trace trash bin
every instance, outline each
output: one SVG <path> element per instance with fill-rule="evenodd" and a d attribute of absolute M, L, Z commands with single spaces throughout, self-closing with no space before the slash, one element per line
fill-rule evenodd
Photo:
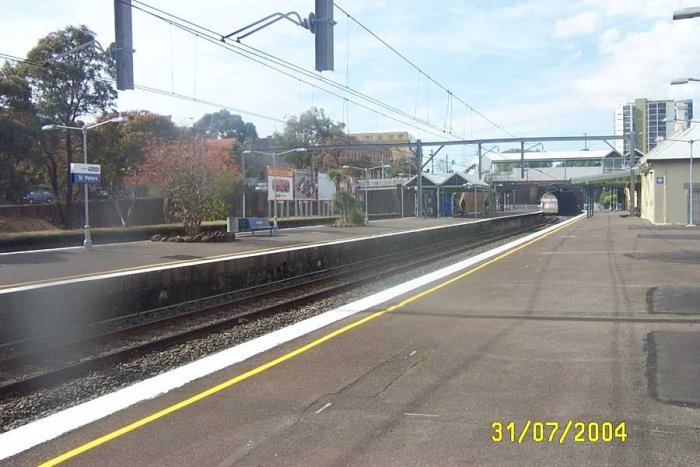
<path fill-rule="evenodd" d="M 227 217 L 227 233 L 238 233 L 239 231 L 239 218 L 237 217 Z"/>

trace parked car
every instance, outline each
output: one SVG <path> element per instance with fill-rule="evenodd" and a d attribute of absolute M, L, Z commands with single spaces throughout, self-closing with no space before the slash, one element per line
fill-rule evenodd
<path fill-rule="evenodd" d="M 54 199 L 53 193 L 47 191 L 41 190 L 36 191 L 32 191 L 27 194 L 22 198 L 23 202 L 31 204 L 52 203 Z"/>

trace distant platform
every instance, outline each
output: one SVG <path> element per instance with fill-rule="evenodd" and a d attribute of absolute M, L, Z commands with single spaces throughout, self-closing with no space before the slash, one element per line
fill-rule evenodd
<path fill-rule="evenodd" d="M 86 252 L 80 247 L 73 247 L 0 254 L 0 291 L 33 284 L 47 283 L 128 271 L 135 271 L 175 264 L 189 264 L 199 261 L 239 256 L 284 249 L 292 247 L 387 234 L 440 226 L 473 222 L 477 219 L 459 218 L 429 218 L 419 219 L 411 218 L 372 220 L 368 226 L 352 228 L 339 228 L 327 226 L 313 226 L 279 230 L 272 237 L 266 232 L 257 232 L 254 237 L 248 233 L 238 234 L 235 241 L 227 243 L 181 243 L 145 241 L 94 246 L 93 252 Z"/>

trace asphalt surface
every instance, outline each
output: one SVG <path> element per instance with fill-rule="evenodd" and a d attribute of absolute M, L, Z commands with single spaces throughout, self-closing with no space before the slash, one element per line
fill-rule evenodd
<path fill-rule="evenodd" d="M 168 264 L 186 263 L 197 260 L 250 253 L 308 244 L 370 236 L 473 221 L 473 219 L 425 219 L 405 218 L 371 221 L 367 227 L 351 228 L 341 228 L 318 226 L 281 230 L 271 237 L 268 232 L 257 232 L 254 237 L 247 233 L 237 236 L 236 241 L 227 243 L 204 243 L 136 242 L 106 245 L 96 245 L 91 253 L 78 248 L 69 248 L 0 254 L 0 290 L 36 282 L 60 280 L 127 270 L 134 270 Z"/>
<path fill-rule="evenodd" d="M 654 311 L 655 290 L 672 285 L 693 294 L 700 285 L 700 262 L 686 260 L 700 255 L 700 231 L 687 231 L 688 238 L 668 238 L 657 228 L 650 239 L 648 227 L 636 218 L 622 218 L 616 213 L 597 213 L 593 219 L 584 219 L 388 313 L 382 315 L 226 389 L 72 458 L 69 465 L 633 465 L 696 465 L 700 455 L 700 372 L 696 356 L 700 349 L 700 310 L 673 312 L 668 303 L 686 303 L 677 297 L 665 301 L 663 315 Z M 290 352 L 359 318 L 355 316 L 164 395 L 62 436 L 7 461 L 13 465 L 29 465 L 45 461 Z M 626 441 L 592 442 L 587 433 L 579 444 L 574 441 L 575 427 L 560 444 L 558 439 L 568 421 L 625 424 Z M 561 428 L 553 442 L 534 442 L 530 431 L 521 444 L 517 440 L 527 422 L 558 422 Z M 518 432 L 513 443 L 506 434 L 502 442 L 493 442 L 492 422 L 514 423 Z"/>

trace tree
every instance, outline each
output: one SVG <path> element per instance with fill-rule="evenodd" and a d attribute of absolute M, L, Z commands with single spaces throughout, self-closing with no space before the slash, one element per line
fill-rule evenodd
<path fill-rule="evenodd" d="M 102 177 L 102 187 L 108 194 L 120 219 L 122 226 L 129 226 L 135 193 L 134 189 L 127 190 L 126 181 L 135 175 L 138 167 L 144 162 L 146 155 L 146 148 L 169 143 L 176 139 L 178 135 L 178 129 L 169 117 L 146 111 L 128 111 L 120 113 L 127 121 L 117 125 L 104 125 L 97 128 L 90 134 L 88 144 L 94 157 L 92 161 L 101 165 Z M 115 116 L 115 114 L 105 114 L 101 120 L 107 120 Z"/>
<path fill-rule="evenodd" d="M 231 152 L 216 145 L 208 144 L 206 140 L 196 138 L 187 140 L 179 140 L 169 143 L 152 144 L 148 149 L 145 160 L 131 179 L 133 183 L 148 183 L 157 186 L 161 189 L 166 200 L 165 206 L 166 214 L 171 215 L 183 222 L 187 235 L 198 234 L 202 220 L 209 219 L 220 213 L 225 202 L 226 195 L 232 192 L 239 181 L 237 177 L 238 169 L 233 160 Z"/>
<path fill-rule="evenodd" d="M 272 135 L 276 145 L 291 148 L 298 148 L 321 144 L 328 144 L 348 136 L 343 132 L 344 124 L 335 122 L 325 115 L 324 110 L 313 107 L 298 116 L 292 116 L 287 118 L 284 129 L 281 133 L 276 132 Z M 286 156 L 297 168 L 311 168 L 311 157 L 323 162 L 327 154 L 316 154 L 312 152 L 297 152 Z"/>
<path fill-rule="evenodd" d="M 407 154 L 400 154 L 392 159 L 391 166 L 386 173 L 388 177 L 394 177 L 400 174 L 409 174 L 413 171 L 416 171 L 412 167 L 411 163 L 413 158 Z"/>
<path fill-rule="evenodd" d="M 241 116 L 236 114 L 232 114 L 227 110 L 223 109 L 215 113 L 208 113 L 194 123 L 193 128 L 197 134 L 202 134 L 209 138 L 215 138 L 219 139 L 228 138 L 235 138 L 239 143 L 243 143 L 247 140 L 254 140 L 258 137 L 256 128 L 254 124 L 250 122 L 244 122 Z"/>
<path fill-rule="evenodd" d="M 16 74 L 12 68 L 6 64 L 0 71 L 0 200 L 19 202 L 22 195 L 37 178 L 33 170 L 35 152 L 35 143 L 37 136 L 37 123 L 36 110 L 31 101 L 31 91 L 26 80 Z"/>
<path fill-rule="evenodd" d="M 67 126 L 83 126 L 77 122 L 82 117 L 92 114 L 102 114 L 113 106 L 117 94 L 111 83 L 106 78 L 114 78 L 113 60 L 106 53 L 93 46 L 83 48 L 54 61 L 51 58 L 94 40 L 96 35 L 85 26 L 69 26 L 64 29 L 51 33 L 40 40 L 27 56 L 27 63 L 18 65 L 16 72 L 27 80 L 39 116 L 46 123 L 55 123 Z M 79 132 L 66 130 L 60 134 L 53 131 L 51 137 L 44 138 L 41 152 L 46 173 L 57 199 L 62 200 L 58 203 L 60 219 L 65 226 L 72 224 L 71 209 L 76 194 L 69 175 L 69 164 L 79 157 L 81 145 Z M 46 66 L 36 66 L 36 63 L 46 63 Z"/>

